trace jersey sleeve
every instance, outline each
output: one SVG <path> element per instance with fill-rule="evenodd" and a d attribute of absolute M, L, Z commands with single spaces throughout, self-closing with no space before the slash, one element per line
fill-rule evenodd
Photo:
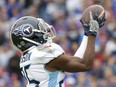
<path fill-rule="evenodd" d="M 53 43 L 52 43 L 45 48 L 41 50 L 38 50 L 37 48 L 31 51 L 32 52 L 32 56 L 31 60 L 33 58 L 34 61 L 32 62 L 37 63 L 40 64 L 38 63 L 45 64 L 52 60 L 56 58 L 59 58 L 57 57 L 61 55 L 66 52 L 64 52 L 64 51 L 60 46 L 60 45 Z"/>
<path fill-rule="evenodd" d="M 52 50 L 52 52 L 54 56 L 54 58 L 56 58 L 64 53 L 64 51 L 61 47 L 60 45 L 56 44 L 54 44 Z"/>
<path fill-rule="evenodd" d="M 44 55 L 44 59 L 42 59 L 46 62 L 44 63 L 47 63 L 52 60 L 56 58 L 58 58 L 58 56 L 63 55 L 61 54 L 65 53 L 63 49 L 62 49 L 60 45 L 53 43 L 52 43 L 50 48 L 49 46 L 47 53 L 46 51 L 46 55 Z"/>

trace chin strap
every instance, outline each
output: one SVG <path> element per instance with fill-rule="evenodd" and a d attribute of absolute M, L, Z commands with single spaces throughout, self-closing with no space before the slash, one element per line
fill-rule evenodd
<path fill-rule="evenodd" d="M 52 39 L 49 39 L 46 43 L 42 44 L 39 43 L 27 38 L 23 37 L 22 39 L 31 43 L 35 44 L 37 48 L 39 50 L 44 48 L 44 46 L 49 44 L 52 43 Z M 23 53 L 30 50 L 34 47 L 36 47 L 34 46 L 31 47 L 27 49 L 28 50 L 23 51 Z"/>
<path fill-rule="evenodd" d="M 42 45 L 30 39 L 23 37 L 21 38 L 24 40 L 30 42 L 38 46 L 38 45 Z"/>
<path fill-rule="evenodd" d="M 33 46 L 29 48 L 22 52 L 23 53 L 24 53 L 34 48 L 36 46 Z"/>

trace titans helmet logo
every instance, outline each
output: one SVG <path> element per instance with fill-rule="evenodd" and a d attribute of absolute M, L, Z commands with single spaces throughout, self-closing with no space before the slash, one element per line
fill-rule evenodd
<path fill-rule="evenodd" d="M 28 24 L 23 24 L 25 25 L 22 25 L 19 27 L 15 29 L 14 29 L 13 33 L 17 36 L 23 36 L 28 37 L 32 35 L 33 35 L 33 29 L 34 29 L 32 25 Z"/>

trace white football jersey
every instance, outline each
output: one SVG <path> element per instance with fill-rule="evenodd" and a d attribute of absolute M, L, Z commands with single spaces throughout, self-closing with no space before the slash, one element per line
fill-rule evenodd
<path fill-rule="evenodd" d="M 27 80 L 28 82 L 27 87 L 64 87 L 64 85 L 63 81 L 64 77 L 65 77 L 64 72 L 60 71 L 50 72 L 46 70 L 45 65 L 50 61 L 64 53 L 63 49 L 58 45 L 54 43 L 51 44 L 42 49 L 41 50 L 34 46 L 32 49 L 23 56 L 21 57 L 20 64 L 21 71 L 24 76 Z"/>

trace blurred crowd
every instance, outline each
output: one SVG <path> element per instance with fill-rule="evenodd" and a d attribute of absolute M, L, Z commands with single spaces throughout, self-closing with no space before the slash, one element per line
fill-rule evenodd
<path fill-rule="evenodd" d="M 103 6 L 105 8 L 107 21 L 105 25 L 105 26 L 100 29 L 95 43 L 96 47 L 96 55 L 93 68 L 92 71 L 81 73 L 83 72 L 75 73 L 66 73 L 65 82 L 66 87 L 116 87 L 116 0 L 0 0 L 0 87 L 25 87 L 26 82 L 24 78 L 22 76 L 20 72 L 19 64 L 20 58 L 21 53 L 18 51 L 13 49 L 11 45 L 10 40 L 9 34 L 12 23 L 19 18 L 25 15 L 26 15 L 43 18 L 44 20 L 55 27 L 57 33 L 57 37 L 54 40 L 54 42 L 59 43 L 68 55 L 74 55 L 82 40 L 83 36 L 83 28 L 80 22 L 79 21 L 84 10 L 86 8 L 91 5 L 95 4 L 99 4 Z"/>

